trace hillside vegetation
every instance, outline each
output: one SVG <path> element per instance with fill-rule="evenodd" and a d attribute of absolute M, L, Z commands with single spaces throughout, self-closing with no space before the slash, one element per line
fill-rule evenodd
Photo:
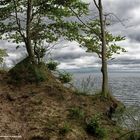
<path fill-rule="evenodd" d="M 111 120 L 111 118 L 113 111 L 110 111 L 110 108 L 114 109 L 118 106 L 119 102 L 114 99 L 110 98 L 106 99 L 101 98 L 100 95 L 95 95 L 91 96 L 87 95 L 80 95 L 72 89 L 64 87 L 62 83 L 47 69 L 43 69 L 46 78 L 44 81 L 38 82 L 29 81 L 26 76 L 29 76 L 27 65 L 23 65 L 26 63 L 21 62 L 8 72 L 0 71 L 0 105 L 1 109 L 0 122 L 0 134 L 5 135 L 21 135 L 23 140 L 95 140 L 112 140 L 118 137 L 123 132 L 121 128 L 117 126 L 115 122 Z M 11 76 L 10 77 L 11 72 L 18 72 Z M 22 69 L 18 69 L 19 64 Z M 18 73 L 20 76 L 17 80 Z"/>

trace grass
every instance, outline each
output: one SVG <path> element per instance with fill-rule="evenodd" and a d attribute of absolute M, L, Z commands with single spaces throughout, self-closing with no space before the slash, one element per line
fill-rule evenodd
<path fill-rule="evenodd" d="M 86 131 L 90 134 L 94 135 L 99 138 L 102 139 L 106 138 L 107 134 L 106 128 L 105 130 L 101 125 L 101 123 L 100 116 L 98 115 L 96 115 L 91 118 L 90 119 L 86 124 Z"/>
<path fill-rule="evenodd" d="M 24 76 L 28 76 L 28 72 L 26 75 L 26 68 L 24 64 L 23 68 L 25 69 L 22 70 L 17 68 L 19 65 L 11 69 L 16 71 L 18 69 L 18 74 L 21 74 L 21 78 L 20 88 L 15 85 L 7 85 L 7 82 L 1 84 L 0 90 L 1 94 L 0 103 L 4 114 L 7 112 L 6 116 L 9 117 L 9 113 L 6 109 L 7 108 L 12 111 L 12 118 L 15 118 L 18 122 L 17 116 L 22 120 L 19 120 L 21 127 L 24 126 L 25 134 L 22 132 L 18 132 L 24 135 L 30 138 L 39 139 L 44 139 L 49 137 L 59 139 L 61 138 L 70 140 L 73 139 L 78 139 L 78 140 L 87 138 L 88 139 L 94 139 L 101 140 L 105 133 L 104 127 L 108 129 L 108 140 L 112 140 L 119 135 L 119 131 L 115 131 L 115 126 L 112 122 L 106 115 L 106 109 L 110 107 L 115 101 L 110 99 L 108 100 L 102 100 L 99 95 L 85 96 L 78 96 L 73 93 L 73 91 L 66 88 L 59 82 L 57 82 L 56 78 L 48 71 L 46 71 L 44 67 L 43 69 L 47 79 L 47 81 L 42 81 L 40 85 L 36 85 L 36 83 L 28 84 L 25 83 L 26 77 Z M 104 115 L 103 116 L 96 125 L 96 119 L 92 120 L 92 115 L 94 118 L 98 111 L 99 112 Z M 11 102 L 6 99 L 6 93 L 8 93 L 14 97 L 14 101 Z M 7 127 L 5 131 L 11 133 L 11 127 Z M 1 122 L 2 129 L 6 125 Z M 5 80 L 1 75 L 0 80 L 3 81 Z M 4 111 L 3 105 L 7 106 Z M 91 119 L 86 123 L 87 118 Z M 89 133 L 89 131 L 94 132 L 93 134 Z M 14 130 L 15 128 L 13 125 L 12 129 Z M 9 122 L 10 125 L 13 122 Z M 19 130 L 19 126 L 16 132 Z M 92 131 L 94 129 L 97 131 Z M 5 73 L 4 75 L 9 74 Z M 16 112 L 18 109 L 18 113 Z M 29 98 L 22 98 L 27 97 Z"/>
<path fill-rule="evenodd" d="M 61 128 L 60 128 L 59 132 L 61 135 L 65 135 L 72 130 L 69 124 L 65 122 Z"/>
<path fill-rule="evenodd" d="M 94 81 L 92 77 L 91 76 L 87 77 L 88 78 L 81 80 L 83 81 L 78 81 L 77 84 L 76 82 L 74 86 L 76 90 L 75 91 L 76 94 L 79 95 L 88 95 L 93 94 Z"/>
<path fill-rule="evenodd" d="M 72 107 L 74 108 L 69 109 L 69 117 L 73 119 L 83 119 L 85 114 L 83 110 L 81 108 L 77 107 Z"/>
<path fill-rule="evenodd" d="M 79 91 L 81 90 L 76 89 L 74 92 L 75 94 L 81 96 L 79 95 L 86 96 L 88 95 L 87 92 Z"/>

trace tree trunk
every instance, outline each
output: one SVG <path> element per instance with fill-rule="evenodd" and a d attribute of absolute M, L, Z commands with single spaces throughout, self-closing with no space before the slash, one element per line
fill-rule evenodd
<path fill-rule="evenodd" d="M 27 15 L 26 30 L 26 48 L 29 56 L 29 60 L 33 63 L 35 63 L 34 51 L 33 50 L 31 40 L 31 36 L 30 31 L 31 27 L 32 13 L 32 0 L 28 0 L 27 7 Z"/>
<path fill-rule="evenodd" d="M 101 70 L 103 78 L 102 81 L 102 94 L 104 97 L 108 97 L 109 93 L 108 77 L 108 75 L 107 62 L 106 51 L 107 53 L 106 43 L 105 28 L 105 24 L 103 16 L 103 11 L 102 2 L 103 1 L 99 0 L 99 15 L 100 19 L 101 33 L 102 50 L 102 66 Z"/>

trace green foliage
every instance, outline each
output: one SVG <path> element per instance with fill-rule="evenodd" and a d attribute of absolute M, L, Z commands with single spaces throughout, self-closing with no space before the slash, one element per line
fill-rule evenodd
<path fill-rule="evenodd" d="M 33 67 L 35 66 L 31 67 L 32 74 L 33 74 L 35 78 L 35 82 L 37 83 L 42 82 L 46 80 L 46 76 L 45 75 L 44 70 L 41 66 L 41 68 L 37 67 L 39 66 L 35 67 L 37 66 Z"/>
<path fill-rule="evenodd" d="M 81 108 L 77 107 L 76 107 L 69 109 L 69 114 L 70 118 L 75 119 L 83 119 L 84 117 L 84 112 Z"/>
<path fill-rule="evenodd" d="M 46 64 L 48 69 L 54 71 L 56 70 L 59 63 L 51 60 L 52 61 L 50 61 Z"/>
<path fill-rule="evenodd" d="M 71 131 L 70 125 L 69 124 L 65 122 L 61 128 L 60 129 L 59 133 L 62 135 L 64 135 Z"/>
<path fill-rule="evenodd" d="M 34 52 L 36 60 L 37 58 L 37 62 L 38 64 L 42 63 L 42 61 L 46 54 L 46 50 L 47 52 L 46 48 L 37 46 L 37 43 L 34 47 Z"/>
<path fill-rule="evenodd" d="M 60 74 L 59 72 L 59 77 L 58 78 L 61 82 L 66 84 L 67 83 L 71 82 L 72 78 L 72 74 L 71 74 L 67 72 L 61 72 Z"/>
<path fill-rule="evenodd" d="M 96 129 L 99 128 L 100 124 L 100 119 L 96 116 L 92 117 L 89 121 L 90 122 L 87 122 L 86 126 L 87 124 L 86 128 L 87 132 L 91 133 L 92 134 L 96 134 Z"/>
<path fill-rule="evenodd" d="M 102 139 L 106 137 L 106 130 L 105 129 L 101 127 L 100 117 L 101 116 L 97 115 L 93 117 L 86 123 L 86 131 L 91 134 L 96 136 Z"/>
<path fill-rule="evenodd" d="M 26 83 L 35 83 L 33 82 L 38 83 L 44 81 L 47 79 L 46 70 L 46 66 L 42 64 L 41 65 L 37 65 L 31 64 L 28 58 L 25 59 L 20 62 L 13 68 L 9 71 L 9 75 L 11 79 L 10 78 L 10 82 L 15 84 Z"/>
<path fill-rule="evenodd" d="M 101 29 L 99 20 L 93 20 L 95 21 L 91 21 L 87 23 L 87 27 L 86 28 L 83 24 L 83 27 L 80 29 L 86 34 L 84 34 L 78 38 L 79 42 L 81 45 L 81 47 L 87 48 L 87 52 L 95 53 L 100 57 L 98 58 L 102 58 L 102 48 L 101 44 L 102 46 L 101 40 L 102 42 L 101 37 Z M 110 33 L 106 30 L 105 32 L 106 38 L 106 42 L 107 50 L 106 57 L 109 59 L 111 59 L 114 54 L 120 54 L 121 52 L 125 52 L 127 51 L 123 48 L 117 45 L 118 42 L 124 40 L 125 38 L 118 35 L 119 36 L 115 36 Z"/>
<path fill-rule="evenodd" d="M 29 1 L 27 0 L 17 0 L 13 1 L 7 0 L 2 0 L 0 3 L 0 12 L 1 10 L 0 17 L 0 35 L 1 39 L 5 39 L 9 41 L 11 41 L 17 44 L 17 49 L 20 45 L 22 41 L 23 42 L 26 43 L 22 46 L 26 46 L 27 40 L 27 28 L 28 28 L 30 35 L 29 39 L 31 39 L 31 46 L 35 46 L 35 44 L 39 46 L 45 42 L 50 43 L 55 42 L 62 36 L 68 36 L 69 39 L 70 32 L 69 35 L 67 33 L 70 31 L 68 27 L 69 25 L 70 29 L 75 28 L 75 30 L 71 30 L 75 33 L 77 31 L 75 25 L 79 24 L 73 21 L 67 22 L 64 18 L 74 17 L 74 13 L 72 11 L 72 10 L 76 11 L 78 16 L 80 16 L 87 13 L 88 9 L 88 5 L 84 2 L 77 0 L 70 0 L 72 1 L 64 0 L 66 1 L 58 0 L 34 0 L 30 3 L 31 9 L 31 20 L 29 21 L 30 27 L 26 24 L 28 19 L 26 14 L 29 10 L 27 5 Z M 6 24 L 5 22 L 6 19 Z"/>
<path fill-rule="evenodd" d="M 0 49 L 0 64 L 2 64 L 5 56 L 6 58 L 8 55 L 6 52 L 6 50 Z"/>

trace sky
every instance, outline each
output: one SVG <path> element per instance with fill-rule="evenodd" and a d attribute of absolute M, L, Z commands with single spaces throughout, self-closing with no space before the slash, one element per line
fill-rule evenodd
<path fill-rule="evenodd" d="M 108 29 L 112 34 L 125 36 L 125 40 L 120 42 L 119 45 L 123 47 L 128 51 L 119 55 L 114 55 L 115 59 L 108 62 L 109 64 L 109 68 L 112 69 L 125 69 L 136 70 L 140 70 L 140 13 L 140 0 L 123 0 L 125 1 L 119 0 L 103 0 L 104 12 L 107 13 L 113 13 L 113 15 L 116 15 L 110 18 L 111 22 L 111 26 L 108 27 Z M 71 42 L 63 41 L 57 47 L 57 49 L 53 50 L 51 56 L 49 57 L 60 62 L 59 68 L 64 69 L 86 68 L 90 67 L 95 68 L 101 67 L 100 66 L 101 62 L 97 55 L 92 53 L 86 53 L 84 49 L 79 47 L 79 44 L 75 42 Z M 10 56 L 6 58 L 6 65 L 11 66 L 19 61 L 24 54 L 25 56 L 25 52 L 23 48 L 16 50 L 15 45 L 16 44 L 12 44 L 5 41 L 0 41 L 0 48 L 3 48 L 7 49 L 9 55 Z M 89 0 L 87 1 L 92 4 L 90 4 L 90 8 L 93 12 L 92 13 L 98 14 L 95 12 L 95 8 L 93 5 L 93 0 Z"/>

